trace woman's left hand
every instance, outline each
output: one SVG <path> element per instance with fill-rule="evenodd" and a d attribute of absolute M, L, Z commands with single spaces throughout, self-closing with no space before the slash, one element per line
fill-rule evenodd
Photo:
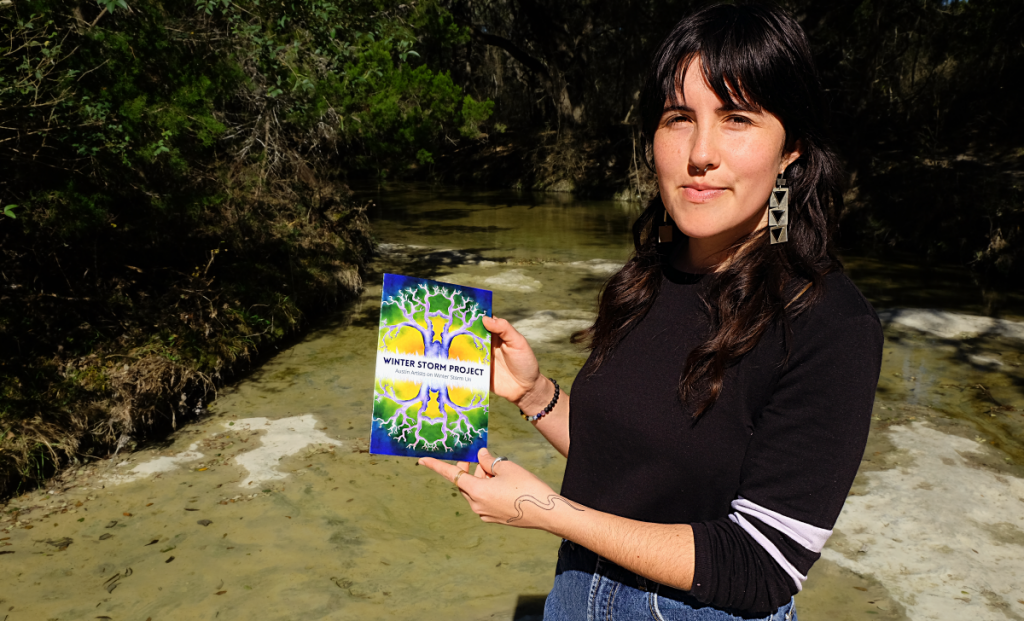
<path fill-rule="evenodd" d="M 460 476 L 456 484 L 462 494 L 467 500 L 472 511 L 479 515 L 484 522 L 505 523 L 519 527 L 549 530 L 546 524 L 553 511 L 568 506 L 579 512 L 575 505 L 555 494 L 551 487 L 530 472 L 507 459 L 494 464 L 495 457 L 484 447 L 478 454 L 479 463 L 474 473 L 469 473 L 469 462 L 463 462 L 453 465 L 430 457 L 421 458 L 418 463 L 424 465 L 453 482 L 460 471 L 467 472 Z"/>

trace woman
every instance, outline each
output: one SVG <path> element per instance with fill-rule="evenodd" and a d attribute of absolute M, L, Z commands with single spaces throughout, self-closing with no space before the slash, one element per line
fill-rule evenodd
<path fill-rule="evenodd" d="M 587 333 L 593 353 L 575 381 L 572 401 L 541 373 L 528 344 L 504 319 L 487 319 L 494 343 L 494 392 L 516 404 L 567 461 L 561 495 L 518 465 L 481 450 L 476 471 L 427 458 L 420 461 L 454 482 L 484 521 L 545 530 L 564 539 L 544 619 L 631 618 L 682 619 L 795 618 L 792 601 L 831 532 L 853 480 L 865 446 L 881 355 L 882 331 L 873 310 L 845 276 L 831 249 L 831 234 L 842 202 L 840 167 L 825 138 L 823 102 L 804 33 L 790 17 L 772 8 L 724 5 L 707 8 L 680 22 L 658 51 L 641 97 L 642 122 L 660 192 L 634 225 L 635 254 L 605 286 L 596 322 Z"/>

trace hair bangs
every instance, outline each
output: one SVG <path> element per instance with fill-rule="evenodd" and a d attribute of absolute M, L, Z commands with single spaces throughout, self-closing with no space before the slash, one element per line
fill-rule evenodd
<path fill-rule="evenodd" d="M 718 5 L 707 9 L 678 25 L 656 52 L 653 69 L 641 92 L 641 133 L 645 146 L 650 146 L 667 103 L 672 106 L 683 105 L 682 83 L 693 62 L 698 61 L 705 81 L 727 107 L 754 112 L 769 112 L 779 118 L 787 132 L 787 143 L 805 133 L 797 108 L 807 109 L 806 103 L 813 95 L 803 88 L 803 74 L 814 74 L 813 68 L 808 62 L 810 55 L 803 33 L 792 32 L 799 28 L 765 8 Z"/>
<path fill-rule="evenodd" d="M 756 97 L 752 96 L 743 85 L 750 82 L 746 77 L 745 67 L 736 67 L 733 63 L 721 62 L 722 56 L 695 52 L 686 55 L 678 61 L 674 72 L 665 76 L 661 87 L 662 101 L 673 107 L 686 105 L 683 95 L 683 83 L 693 61 L 698 61 L 704 79 L 727 108 L 760 113 L 764 109 Z"/>

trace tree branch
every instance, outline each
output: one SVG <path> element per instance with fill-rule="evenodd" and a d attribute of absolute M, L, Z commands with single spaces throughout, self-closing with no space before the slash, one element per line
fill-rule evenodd
<path fill-rule="evenodd" d="M 472 36 L 483 43 L 490 46 L 497 47 L 504 50 L 523 65 L 531 72 L 544 76 L 545 78 L 549 77 L 549 72 L 545 64 L 539 61 L 517 46 L 511 41 L 502 37 L 483 32 L 480 28 L 469 26 Z"/>

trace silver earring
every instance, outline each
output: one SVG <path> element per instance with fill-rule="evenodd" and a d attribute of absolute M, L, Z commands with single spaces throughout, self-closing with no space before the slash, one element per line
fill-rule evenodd
<path fill-rule="evenodd" d="M 768 226 L 770 242 L 772 245 L 788 241 L 788 202 L 789 190 L 786 186 L 787 180 L 779 174 L 770 196 L 768 208 Z"/>

